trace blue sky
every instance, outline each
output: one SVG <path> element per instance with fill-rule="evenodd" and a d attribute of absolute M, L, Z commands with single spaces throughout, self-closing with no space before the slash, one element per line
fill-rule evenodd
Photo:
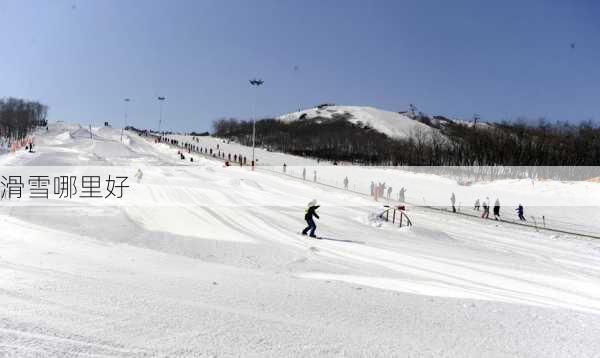
<path fill-rule="evenodd" d="M 451 1 L 265 0 L 192 0 L 188 1 L 78 0 L 0 0 L 0 95 L 36 99 L 50 105 L 49 119 L 86 123 L 123 123 L 126 96 L 133 99 L 129 106 L 130 123 L 140 127 L 156 128 L 159 114 L 157 95 L 165 96 L 164 126 L 175 130 L 210 129 L 212 120 L 222 117 L 250 118 L 255 112 L 261 116 L 277 115 L 325 102 L 350 105 L 368 105 L 393 111 L 406 110 L 410 102 L 426 113 L 468 118 L 478 112 L 486 121 L 523 117 L 568 120 L 600 119 L 600 2 L 592 0 L 554 1 L 481 1 L 458 0 Z M 265 79 L 265 85 L 257 91 L 247 83 L 253 76 Z"/>

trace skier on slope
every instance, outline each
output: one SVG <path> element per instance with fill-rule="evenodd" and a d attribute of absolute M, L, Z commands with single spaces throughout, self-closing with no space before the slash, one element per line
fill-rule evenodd
<path fill-rule="evenodd" d="M 137 183 L 140 183 L 143 176 L 143 173 L 139 167 L 138 169 L 134 176 L 135 176 L 136 180 L 137 178 Z"/>
<path fill-rule="evenodd" d="M 318 213 L 317 215 L 316 210 L 320 207 L 317 203 L 316 199 L 314 199 L 308 203 L 308 207 L 305 211 L 305 219 L 308 225 L 302 232 L 302 235 L 306 235 L 310 230 L 310 237 L 316 238 L 315 232 L 316 228 L 316 225 L 314 221 L 313 217 L 319 218 Z"/>
<path fill-rule="evenodd" d="M 454 192 L 452 192 L 450 200 L 452 205 L 452 209 L 453 213 L 456 213 L 456 206 L 455 208 L 456 197 Z"/>
<path fill-rule="evenodd" d="M 519 219 L 522 221 L 526 221 L 525 217 L 524 216 L 524 206 L 523 208 L 522 204 L 519 204 L 516 210 L 518 214 Z"/>
<path fill-rule="evenodd" d="M 405 201 L 405 192 L 408 190 L 403 187 L 402 187 L 399 192 L 399 201 L 402 203 L 406 202 Z"/>
<path fill-rule="evenodd" d="M 480 209 L 480 199 L 478 198 L 475 202 L 474 206 L 474 210 L 479 211 Z"/>
<path fill-rule="evenodd" d="M 486 198 L 483 203 L 483 214 L 482 212 L 481 218 L 488 219 L 489 217 L 489 207 L 490 203 L 489 201 L 489 197 L 486 197 Z"/>
<path fill-rule="evenodd" d="M 348 189 L 349 180 L 347 176 L 344 179 L 343 183 L 344 185 L 345 190 L 349 190 Z"/>
<path fill-rule="evenodd" d="M 493 210 L 494 212 L 494 219 L 497 220 L 500 218 L 500 202 L 498 198 L 497 198 L 495 202 Z"/>

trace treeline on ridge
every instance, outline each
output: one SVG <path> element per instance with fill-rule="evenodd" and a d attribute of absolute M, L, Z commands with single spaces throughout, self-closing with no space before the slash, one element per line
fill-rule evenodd
<path fill-rule="evenodd" d="M 438 130 L 412 133 L 407 139 L 391 138 L 361 122 L 353 123 L 347 120 L 349 115 L 338 115 L 331 118 L 315 118 L 286 121 L 270 118 L 256 121 L 256 145 L 275 151 L 335 161 L 345 161 L 366 165 L 456 166 L 566 166 L 585 166 L 600 165 L 600 128 L 588 121 L 580 124 L 572 124 L 565 122 L 549 123 L 542 120 L 534 125 L 523 122 L 505 122 L 473 126 L 458 122 L 449 122 Z M 245 145 L 252 145 L 252 120 L 220 119 L 213 122 L 213 134 L 218 137 L 227 138 Z"/>
<path fill-rule="evenodd" d="M 10 141 L 24 138 L 34 129 L 38 126 L 47 126 L 47 121 L 46 119 L 48 108 L 47 106 L 38 102 L 14 98 L 0 98 L 0 138 Z"/>

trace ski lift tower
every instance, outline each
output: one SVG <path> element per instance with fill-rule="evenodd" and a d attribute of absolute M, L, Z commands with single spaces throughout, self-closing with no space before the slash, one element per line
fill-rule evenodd
<path fill-rule="evenodd" d="M 255 162 L 255 136 L 256 132 L 255 128 L 256 118 L 256 103 L 257 99 L 255 99 L 254 108 L 253 128 L 252 137 L 252 165 L 254 168 Z M 253 79 L 249 81 L 251 85 L 256 87 L 258 89 L 262 84 L 263 86 L 264 82 L 262 79 Z"/>

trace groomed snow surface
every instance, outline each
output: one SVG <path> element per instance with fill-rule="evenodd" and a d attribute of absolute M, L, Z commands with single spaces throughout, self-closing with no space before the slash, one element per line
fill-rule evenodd
<path fill-rule="evenodd" d="M 303 357 L 597 357 L 600 352 L 600 242 L 417 208 L 408 211 L 415 226 L 401 229 L 386 223 L 377 226 L 368 218 L 382 207 L 366 197 L 263 171 L 251 171 L 245 167 L 224 167 L 221 162 L 196 156 L 193 163 L 179 160 L 176 149 L 127 132 L 122 143 L 118 129 L 96 128 L 91 141 L 89 131 L 76 125 L 56 124 L 36 135 L 36 152 L 0 155 L 1 165 L 112 165 L 130 169 L 131 187 L 127 195 L 146 198 L 139 206 L 113 206 L 85 205 L 57 207 L 0 205 L 0 356 L 31 357 L 76 356 Z M 304 205 L 315 197 L 321 206 L 318 232 L 326 239 L 313 241 L 302 236 Z M 145 172 L 140 184 L 132 176 L 139 167 Z M 501 190 L 510 192 L 510 183 L 504 183 Z M 588 207 L 589 215 L 597 215 L 596 208 Z M 575 199 L 584 189 L 573 189 Z M 418 179 L 409 188 L 418 191 Z M 515 191 L 524 190 L 518 182 Z"/>

